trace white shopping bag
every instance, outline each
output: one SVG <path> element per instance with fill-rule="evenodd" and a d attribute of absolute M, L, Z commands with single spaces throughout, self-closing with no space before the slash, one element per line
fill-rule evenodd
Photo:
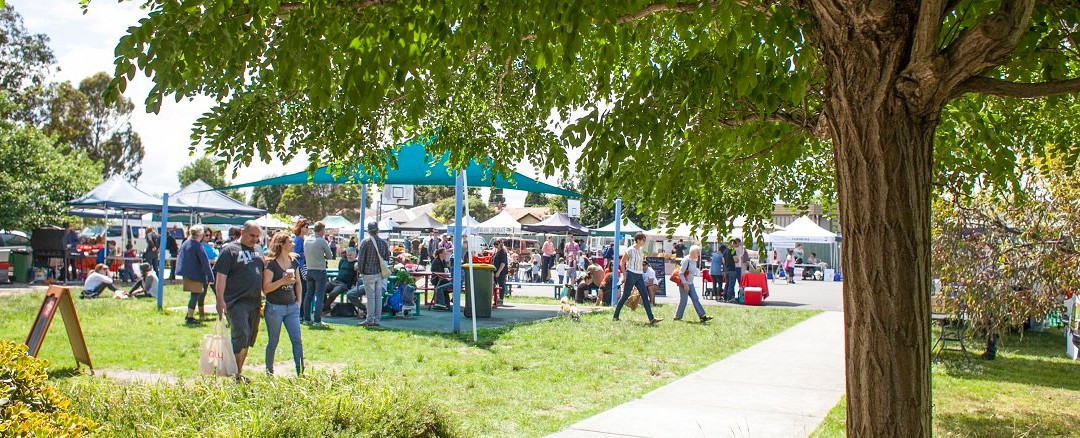
<path fill-rule="evenodd" d="M 200 373 L 216 376 L 233 376 L 237 374 L 238 370 L 230 339 L 223 318 L 219 318 L 214 325 L 213 332 L 204 336 L 202 344 L 199 366 Z"/>

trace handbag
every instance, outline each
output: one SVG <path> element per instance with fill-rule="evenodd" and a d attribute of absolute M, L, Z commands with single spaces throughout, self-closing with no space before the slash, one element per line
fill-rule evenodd
<path fill-rule="evenodd" d="M 184 278 L 183 281 L 183 290 L 195 294 L 199 294 L 203 293 L 203 283 L 194 279 Z"/>
<path fill-rule="evenodd" d="M 377 244 L 373 239 L 371 243 L 375 246 L 376 252 L 379 256 L 380 270 L 380 274 L 381 278 L 386 279 L 390 277 L 391 273 L 388 264 L 385 259 L 379 251 Z"/>
<path fill-rule="evenodd" d="M 235 375 L 239 372 L 233 351 L 230 337 L 226 330 L 224 319 L 220 317 L 215 324 L 211 334 L 204 335 L 202 345 L 199 363 L 199 372 L 203 374 L 226 377 Z"/>
<path fill-rule="evenodd" d="M 636 311 L 642 300 L 642 298 L 636 290 L 632 292 L 632 295 L 627 299 L 626 306 L 632 311 Z"/>
<path fill-rule="evenodd" d="M 675 272 L 672 272 L 672 276 L 666 279 L 670 279 L 676 286 L 683 286 L 683 278 L 681 278 L 678 274 L 679 269 L 678 271 L 676 268 Z"/>

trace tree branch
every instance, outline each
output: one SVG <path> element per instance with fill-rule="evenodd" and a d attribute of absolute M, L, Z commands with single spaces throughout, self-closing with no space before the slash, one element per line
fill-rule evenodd
<path fill-rule="evenodd" d="M 640 20 L 657 13 L 669 11 L 680 12 L 691 12 L 698 9 L 703 5 L 700 3 L 676 3 L 674 4 L 660 3 L 649 5 L 642 9 L 636 12 L 618 17 L 616 21 L 617 24 L 625 24 Z"/>
<path fill-rule="evenodd" d="M 917 22 L 914 33 L 914 39 L 911 52 L 911 64 L 927 62 L 932 58 L 937 50 L 937 41 L 941 30 L 945 5 L 943 0 L 925 0 L 920 3 Z"/>
<path fill-rule="evenodd" d="M 337 2 L 336 6 L 350 9 L 359 10 L 374 6 L 386 4 L 393 2 L 395 0 L 365 0 L 357 2 L 341 1 Z M 303 8 L 307 6 L 307 4 L 302 2 L 284 2 L 279 6 L 278 11 L 279 14 L 287 14 Z"/>
<path fill-rule="evenodd" d="M 973 77 L 961 83 L 954 88 L 954 94 L 950 97 L 954 98 L 966 93 L 976 93 L 996 96 L 1028 99 L 1076 93 L 1080 93 L 1080 78 L 1066 80 L 1035 83 L 1024 83 L 1007 81 L 999 79 L 984 77 Z"/>
<path fill-rule="evenodd" d="M 1015 49 L 1028 27 L 1034 8 L 1035 0 L 1012 0 L 1002 2 L 1000 9 L 980 19 L 974 26 L 963 33 L 944 50 L 944 55 L 948 63 L 948 68 L 942 78 L 941 90 L 948 96 L 953 95 L 958 85 L 968 80 L 981 75 L 1003 62 Z"/>
<path fill-rule="evenodd" d="M 731 127 L 735 127 L 750 123 L 768 122 L 781 123 L 785 123 L 800 129 L 807 129 L 811 125 L 806 117 L 782 112 L 778 112 L 763 116 L 757 113 L 747 115 L 739 118 L 723 119 L 716 120 L 721 125 Z"/>
<path fill-rule="evenodd" d="M 740 164 L 763 156 L 769 153 L 792 138 L 799 129 L 793 129 L 779 139 L 768 146 L 749 155 L 733 159 L 730 163 L 734 164 Z"/>

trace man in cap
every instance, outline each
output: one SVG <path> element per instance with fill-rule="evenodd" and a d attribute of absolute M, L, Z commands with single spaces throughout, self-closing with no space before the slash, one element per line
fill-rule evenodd
<path fill-rule="evenodd" d="M 382 304 L 382 295 L 385 288 L 385 282 L 381 275 L 381 263 L 388 263 L 389 257 L 389 247 L 387 242 L 378 237 L 378 224 L 370 221 L 367 225 L 368 236 L 359 244 L 357 268 L 361 276 L 367 299 L 367 310 L 365 319 L 362 325 L 369 327 L 378 327 L 381 314 Z"/>

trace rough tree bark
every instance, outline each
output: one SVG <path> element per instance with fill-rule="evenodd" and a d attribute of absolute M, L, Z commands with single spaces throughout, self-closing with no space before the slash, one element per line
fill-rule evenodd
<path fill-rule="evenodd" d="M 939 42 L 943 17 L 959 3 L 949 0 L 808 0 L 816 25 L 808 34 L 820 51 L 827 76 L 823 111 L 833 142 L 841 223 L 844 239 L 846 363 L 848 435 L 860 437 L 929 437 L 931 432 L 929 292 L 931 287 L 930 202 L 932 186 L 934 132 L 942 110 L 949 100 L 967 91 L 1032 98 L 1080 89 L 1080 81 L 1039 84 L 1017 84 L 981 77 L 1007 59 L 1028 29 L 1035 0 L 1012 0 L 1003 2 L 941 48 Z"/>
<path fill-rule="evenodd" d="M 828 76 L 824 112 L 832 137 L 837 178 L 840 219 L 844 240 L 844 294 L 848 435 L 856 437 L 914 437 L 931 435 L 929 322 L 930 254 L 930 208 L 933 138 L 941 107 L 919 105 L 899 90 L 912 45 L 916 14 L 915 8 L 892 2 L 872 2 L 860 10 L 838 10 L 834 1 L 822 0 L 814 5 L 820 27 L 816 35 Z"/>

